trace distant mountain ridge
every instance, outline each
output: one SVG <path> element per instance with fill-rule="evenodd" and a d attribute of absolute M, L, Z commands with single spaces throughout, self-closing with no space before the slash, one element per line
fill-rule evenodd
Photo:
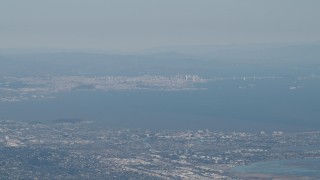
<path fill-rule="evenodd" d="M 159 49 L 155 52 L 144 52 L 129 54 L 110 54 L 94 52 L 79 52 L 75 51 L 59 52 L 44 52 L 26 51 L 16 52 L 12 50 L 9 53 L 4 50 L 0 50 L 0 76 L 11 76 L 16 75 L 23 76 L 70 75 L 85 75 L 89 76 L 104 75 L 118 75 L 134 76 L 147 74 L 158 75 L 193 74 L 198 74 L 206 76 L 221 75 L 233 75 L 233 73 L 244 74 L 254 74 L 260 72 L 279 73 L 293 71 L 304 71 L 301 73 L 317 73 L 320 69 L 320 43 L 314 43 L 312 44 L 266 45 L 250 45 L 222 46 L 218 47 L 214 46 L 203 46 L 203 49 L 189 47 L 187 48 L 171 48 Z"/>

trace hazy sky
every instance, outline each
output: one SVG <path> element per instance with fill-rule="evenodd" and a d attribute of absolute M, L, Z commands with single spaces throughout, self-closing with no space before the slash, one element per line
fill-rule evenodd
<path fill-rule="evenodd" d="M 207 45 L 278 42 L 305 42 L 320 41 L 320 0 L 198 0 L 0 0 L 0 48 L 65 48 L 118 49 L 126 51 L 165 46 L 190 45 Z"/>

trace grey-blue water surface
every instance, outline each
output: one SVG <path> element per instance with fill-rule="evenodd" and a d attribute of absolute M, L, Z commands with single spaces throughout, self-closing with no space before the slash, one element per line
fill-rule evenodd
<path fill-rule="evenodd" d="M 100 125 L 115 128 L 185 129 L 208 129 L 220 131 L 258 131 L 262 130 L 269 131 L 277 130 L 292 131 L 312 131 L 320 129 L 320 98 L 319 94 L 320 90 L 320 84 L 318 79 L 314 79 L 295 82 L 289 79 L 278 79 L 276 80 L 252 80 L 248 81 L 238 80 L 215 81 L 200 85 L 208 90 L 186 91 L 168 91 L 146 90 L 116 91 L 105 92 L 89 91 L 76 91 L 65 93 L 55 94 L 56 98 L 44 101 L 25 101 L 10 103 L 0 103 L 0 119 L 7 119 L 25 121 L 49 121 L 62 118 L 79 118 L 96 121 Z M 291 90 L 288 88 L 292 86 L 299 86 L 304 87 Z"/>
<path fill-rule="evenodd" d="M 279 176 L 305 177 L 320 178 L 320 159 L 297 159 L 295 160 L 280 160 L 274 161 L 260 162 L 245 166 L 240 166 L 233 169 L 233 171 L 237 173 L 256 174 L 265 174 Z"/>

